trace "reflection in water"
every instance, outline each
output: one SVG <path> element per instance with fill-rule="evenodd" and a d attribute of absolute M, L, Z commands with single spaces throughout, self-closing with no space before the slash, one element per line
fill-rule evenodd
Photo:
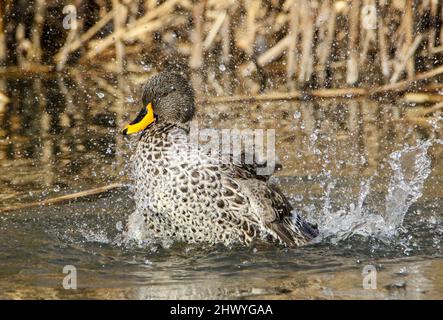
<path fill-rule="evenodd" d="M 257 245 L 253 248 L 197 248 L 175 243 L 171 248 L 126 246 L 121 240 L 121 227 L 134 207 L 125 189 L 100 198 L 58 206 L 18 211 L 0 215 L 0 297 L 15 298 L 33 297 L 60 298 L 90 297 L 111 298 L 226 297 L 295 298 L 404 298 L 441 297 L 443 280 L 440 240 L 443 234 L 441 210 L 443 195 L 442 166 L 441 125 L 430 117 L 428 122 L 417 124 L 407 117 L 409 109 L 399 103 L 358 100 L 331 100 L 266 102 L 244 104 L 198 105 L 198 124 L 204 128 L 276 128 L 277 152 L 284 168 L 278 175 L 278 180 L 298 212 L 319 223 L 323 230 L 323 238 L 311 246 L 294 250 Z M 126 88 L 123 81 L 104 80 L 75 73 L 71 78 L 59 76 L 37 79 L 2 79 L 0 83 L 11 102 L 0 110 L 0 207 L 118 181 L 127 182 L 127 165 L 133 141 L 119 135 L 119 127 L 138 110 L 139 91 Z M 365 264 L 375 264 L 379 270 L 379 290 L 369 292 L 361 288 L 361 270 Z M 79 270 L 79 291 L 67 292 L 61 288 L 62 269 L 65 264 L 75 264 Z M 372 236 L 381 230 L 396 229 L 404 221 L 394 238 L 381 240 Z"/>
<path fill-rule="evenodd" d="M 127 152 L 128 140 L 124 140 L 118 133 L 126 118 L 137 110 L 139 95 L 124 87 L 121 81 L 116 84 L 116 90 L 111 94 L 112 86 L 99 81 L 105 89 L 96 87 L 97 80 L 82 78 L 77 73 L 76 77 L 29 80 L 17 79 L 7 79 L 7 93 L 11 101 L 2 115 L 0 157 L 3 166 L 15 166 L 19 163 L 45 169 L 38 177 L 23 175 L 18 180 L 10 176 L 1 180 L 13 188 L 23 190 L 42 189 L 51 185 L 76 186 L 75 180 L 83 179 L 92 184 L 119 179 L 119 171 Z M 322 174 L 328 176 L 372 176 L 375 172 L 384 175 L 389 154 L 402 149 L 405 144 L 415 145 L 418 139 L 427 139 L 441 132 L 441 128 L 424 127 L 408 123 L 406 116 L 399 120 L 398 115 L 405 112 L 401 106 L 364 100 L 342 100 L 331 99 L 317 101 L 267 102 L 251 104 L 198 105 L 198 122 L 201 127 L 234 128 L 275 128 L 277 132 L 277 151 L 284 165 L 281 175 L 305 177 Z M 94 167 L 95 160 L 100 161 L 100 168 Z"/>
<path fill-rule="evenodd" d="M 51 189 L 58 191 L 64 188 L 76 188 L 101 184 L 119 178 L 122 164 L 122 152 L 117 152 L 118 137 L 117 128 L 118 114 L 114 111 L 113 100 L 105 99 L 99 94 L 93 94 L 76 86 L 72 79 L 57 78 L 39 79 L 34 81 L 18 80 L 9 80 L 7 93 L 12 100 L 3 117 L 0 156 L 2 166 L 9 169 L 1 173 L 2 193 L 29 192 Z"/>

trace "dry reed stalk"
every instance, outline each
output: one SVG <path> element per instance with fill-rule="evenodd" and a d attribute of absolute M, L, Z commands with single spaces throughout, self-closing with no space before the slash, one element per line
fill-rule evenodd
<path fill-rule="evenodd" d="M 407 27 L 406 24 L 407 20 L 403 18 L 405 14 L 403 13 L 401 21 L 399 26 L 398 27 L 395 31 L 393 35 L 391 33 L 391 36 L 390 47 L 395 49 L 395 54 L 393 60 L 395 60 L 399 61 L 405 55 L 408 48 L 406 45 L 406 31 Z"/>
<path fill-rule="evenodd" d="M 5 104 L 9 102 L 10 100 L 7 95 L 0 91 L 0 104 Z"/>
<path fill-rule="evenodd" d="M 172 25 L 173 23 L 177 24 L 183 19 L 177 19 L 180 17 L 172 16 L 164 16 L 150 22 L 144 26 L 136 27 L 130 29 L 126 28 L 123 30 L 121 29 L 118 34 L 115 34 L 115 37 L 106 37 L 102 39 L 89 42 L 89 49 L 85 55 L 85 61 L 93 58 L 115 43 L 115 39 L 118 37 L 123 41 L 142 36 L 144 34 L 158 30 L 165 26 Z"/>
<path fill-rule="evenodd" d="M 348 52 L 347 69 L 346 80 L 347 84 L 353 85 L 358 81 L 359 75 L 359 59 L 358 50 L 359 52 L 358 43 L 359 27 L 360 5 L 360 0 L 348 0 L 348 4 L 350 8 L 349 17 L 349 23 L 348 46 Z"/>
<path fill-rule="evenodd" d="M 57 64 L 61 64 L 61 61 L 66 60 L 68 54 L 78 49 L 92 38 L 99 31 L 109 22 L 113 19 L 115 11 L 111 10 L 104 15 L 95 25 L 90 28 L 77 39 L 72 39 L 72 41 L 66 41 L 65 44 L 55 56 L 54 60 Z M 71 32 L 71 29 L 68 37 Z"/>
<path fill-rule="evenodd" d="M 406 111 L 406 116 L 409 117 L 423 117 L 435 112 L 443 110 L 443 101 L 439 100 L 441 101 L 437 103 L 430 107 L 422 107 L 408 108 Z"/>
<path fill-rule="evenodd" d="M 55 63 L 56 61 L 56 71 L 60 71 L 64 68 L 69 56 L 70 50 L 69 52 L 70 45 L 74 42 L 77 37 L 78 39 L 78 29 L 77 27 L 75 28 L 71 28 L 68 33 L 68 35 L 65 41 L 65 43 L 56 56 Z"/>
<path fill-rule="evenodd" d="M 229 103 L 244 102 L 267 101 L 273 101 L 278 100 L 283 101 L 304 99 L 308 97 L 321 98 L 350 98 L 363 97 L 367 95 L 368 91 L 362 88 L 345 88 L 341 89 L 318 89 L 310 91 L 305 91 L 275 92 L 266 94 L 252 95 L 224 96 L 197 99 L 199 104 L 210 104 Z"/>
<path fill-rule="evenodd" d="M 436 94 L 420 93 L 408 93 L 403 96 L 403 100 L 407 102 L 414 103 L 421 103 L 438 102 L 443 101 L 443 95 Z"/>
<path fill-rule="evenodd" d="M 146 43 L 146 42 L 150 41 L 150 38 L 146 39 L 142 36 L 148 32 L 160 31 L 164 28 L 171 27 L 177 27 L 184 24 L 189 20 L 185 17 L 180 15 L 172 15 L 168 15 L 162 16 L 157 19 L 150 22 L 146 25 L 131 29 L 126 32 L 121 38 L 128 41 L 132 41 L 138 39 L 139 39 Z"/>
<path fill-rule="evenodd" d="M 406 0 L 406 4 L 404 18 L 406 35 L 405 33 L 405 47 L 408 48 L 412 48 L 414 24 L 413 26 L 414 21 L 413 16 L 414 15 L 413 8 L 413 0 Z M 415 70 L 415 66 L 414 59 L 411 55 L 407 60 L 406 68 L 408 79 L 410 79 L 414 78 Z"/>
<path fill-rule="evenodd" d="M 5 19 L 4 19 L 7 14 L 6 5 L 5 1 L 0 1 L 0 66 L 4 66 L 7 56 L 7 45 L 6 41 L 5 24 Z"/>
<path fill-rule="evenodd" d="M 154 9 L 157 5 L 158 0 L 146 0 L 144 1 L 143 1 L 145 12 L 149 12 Z"/>
<path fill-rule="evenodd" d="M 319 44 L 317 48 L 318 65 L 318 69 L 316 68 L 319 79 L 319 83 L 324 86 L 326 79 L 326 68 L 328 61 L 331 57 L 331 51 L 335 33 L 336 17 L 335 9 L 331 0 L 323 1 L 321 12 L 320 10 L 319 17 L 323 20 L 318 22 L 322 25 L 320 25 L 319 32 Z"/>
<path fill-rule="evenodd" d="M 231 21 L 229 14 L 227 14 L 225 18 L 221 28 L 222 44 L 222 61 L 225 66 L 225 67 L 229 67 L 231 59 L 231 49 L 232 41 L 231 43 L 232 38 Z"/>
<path fill-rule="evenodd" d="M 238 39 L 237 46 L 244 51 L 247 55 L 252 56 L 254 52 L 254 47 L 256 36 L 258 29 L 257 18 L 259 10 L 260 10 L 261 2 L 260 0 L 246 0 L 245 3 L 246 14 L 245 23 L 245 31 L 241 33 L 241 35 Z"/>
<path fill-rule="evenodd" d="M 155 19 L 172 13 L 176 5 L 180 4 L 184 1 L 182 0 L 167 0 L 162 3 L 163 4 L 158 5 L 154 5 L 151 9 L 146 12 L 146 14 L 127 26 L 128 31 L 129 30 L 133 28 L 137 28 L 145 25 L 150 21 Z"/>
<path fill-rule="evenodd" d="M 284 52 L 287 49 L 290 42 L 290 38 L 289 36 L 285 36 L 284 38 L 279 41 L 276 45 L 260 55 L 257 59 L 257 62 L 260 67 L 263 67 L 275 60 L 279 58 Z"/>
<path fill-rule="evenodd" d="M 194 28 L 191 35 L 192 48 L 189 60 L 189 65 L 193 70 L 200 69 L 203 65 L 203 35 L 204 21 L 204 17 L 206 2 L 205 0 L 200 0 L 198 4 L 195 5 L 192 11 L 193 16 Z"/>
<path fill-rule="evenodd" d="M 16 29 L 15 39 L 17 44 L 16 49 L 17 63 L 19 68 L 24 69 L 25 69 L 29 66 L 28 55 L 28 54 L 32 47 L 32 43 L 27 39 L 25 37 L 25 29 L 23 25 L 24 24 L 19 23 Z"/>
<path fill-rule="evenodd" d="M 11 66 L 0 68 L 0 75 L 17 76 L 26 76 L 40 74 L 44 73 L 48 74 L 53 72 L 54 71 L 54 67 L 50 65 L 45 65 L 27 64 L 23 57 L 22 56 L 21 61 L 25 61 L 19 66 Z"/>
<path fill-rule="evenodd" d="M 424 85 L 421 89 L 422 91 L 427 92 L 443 92 L 443 83 L 439 83 L 433 82 L 435 83 L 429 83 Z"/>
<path fill-rule="evenodd" d="M 209 84 L 214 90 L 216 95 L 219 96 L 220 96 L 226 93 L 224 89 L 220 84 L 216 77 L 216 72 L 215 74 L 214 70 L 209 70 L 207 76 L 207 84 Z"/>
<path fill-rule="evenodd" d="M 210 49 L 214 41 L 214 40 L 221 29 L 224 23 L 227 16 L 227 11 L 223 11 L 218 14 L 218 15 L 215 21 L 214 22 L 212 27 L 203 43 L 203 49 L 206 50 Z"/>
<path fill-rule="evenodd" d="M 384 2 L 380 4 L 380 12 L 383 14 L 378 15 L 377 21 L 378 25 L 377 24 L 378 36 L 378 46 L 379 56 L 381 64 L 381 71 L 383 75 L 386 83 L 390 74 L 390 67 L 388 55 L 388 49 L 387 38 L 388 32 L 387 27 L 385 21 L 384 14 L 386 10 L 386 6 Z"/>
<path fill-rule="evenodd" d="M 431 28 L 428 33 L 428 50 L 431 54 L 435 48 L 435 44 L 436 38 L 437 28 Z M 431 1 L 430 6 L 430 11 L 431 19 L 433 23 L 437 23 L 437 17 L 438 1 Z"/>
<path fill-rule="evenodd" d="M 352 98 L 363 97 L 367 95 L 368 94 L 368 90 L 364 88 L 336 88 L 334 89 L 318 89 L 308 92 L 308 94 L 314 97 L 321 98 L 334 98 L 338 97 L 347 98 Z"/>
<path fill-rule="evenodd" d="M 370 96 L 390 91 L 403 91 L 407 90 L 410 85 L 418 81 L 431 79 L 432 78 L 443 73 L 443 65 L 433 69 L 432 70 L 416 74 L 414 78 L 405 80 L 392 84 L 385 85 L 375 88 L 369 90 L 369 94 Z"/>
<path fill-rule="evenodd" d="M 440 28 L 439 38 L 440 40 L 440 47 L 443 47 L 443 28 Z M 441 12 L 440 10 L 440 14 L 441 18 L 439 19 L 443 19 L 443 5 L 441 5 L 440 8 Z"/>
<path fill-rule="evenodd" d="M 360 26 L 360 31 L 361 29 L 360 36 L 362 40 L 363 38 L 363 43 L 361 44 L 362 50 L 361 49 L 359 64 L 361 65 L 365 65 L 367 58 L 368 52 L 370 48 L 372 43 L 376 44 L 376 33 L 374 29 L 365 27 L 363 25 L 363 20 Z M 376 5 L 374 0 L 364 0 L 363 4 L 366 6 L 371 6 L 375 7 L 375 5 Z"/>
<path fill-rule="evenodd" d="M 5 90 L 6 88 L 6 83 L 5 79 L 0 79 L 0 160 L 6 159 L 7 155 L 7 151 L 5 147 L 4 149 L 4 144 L 7 133 L 6 130 L 5 130 L 1 128 L 5 128 L 5 126 L 7 106 L 10 100 L 8 96 L 2 92 L 6 91 Z"/>
<path fill-rule="evenodd" d="M 304 26 L 302 36 L 302 41 L 301 46 L 302 46 L 300 63 L 299 74 L 298 79 L 300 83 L 307 82 L 311 79 L 311 76 L 313 72 L 313 66 L 314 62 L 312 49 L 314 32 L 315 18 L 314 8 L 310 7 L 310 2 L 306 1 L 301 1 L 300 6 L 300 14 L 299 12 L 301 18 L 300 23 Z"/>
<path fill-rule="evenodd" d="M 170 15 L 179 0 L 168 0 L 160 5 L 152 9 L 143 16 L 132 23 L 128 24 L 125 28 L 121 28 L 119 32 L 115 32 L 101 39 L 89 42 L 89 49 L 85 56 L 86 59 L 90 59 L 103 52 L 107 48 L 115 43 L 115 39 L 118 38 L 123 41 L 157 30 L 166 25 L 173 24 L 177 17 Z"/>
<path fill-rule="evenodd" d="M 263 101 L 286 100 L 291 100 L 300 99 L 302 96 L 301 92 L 297 92 L 281 93 L 275 93 L 255 95 L 245 95 L 227 96 L 203 98 L 198 99 L 197 102 L 199 104 L 212 104 L 233 103 L 242 102 L 246 103 L 247 102 Z"/>
<path fill-rule="evenodd" d="M 443 52 L 443 44 L 442 46 L 434 47 L 430 49 L 428 49 L 429 53 L 432 54 L 441 54 L 439 53 Z"/>
<path fill-rule="evenodd" d="M 296 74 L 296 70 L 297 64 L 296 66 L 297 48 L 298 33 L 299 21 L 299 17 L 297 5 L 297 1 L 294 1 L 291 6 L 289 10 L 289 37 L 290 37 L 288 50 L 287 55 L 287 73 L 286 71 L 287 78 L 287 82 L 290 89 L 293 90 L 294 86 L 293 78 Z"/>
<path fill-rule="evenodd" d="M 394 69 L 390 82 L 393 83 L 397 82 L 401 75 L 401 74 L 407 66 L 408 65 L 410 60 L 414 55 L 423 38 L 423 36 L 422 35 L 418 35 L 408 49 L 405 55 L 401 57 L 401 60 L 397 62 L 394 66 Z"/>
<path fill-rule="evenodd" d="M 140 2 L 138 1 L 127 0 L 125 3 L 127 5 L 128 9 L 128 23 L 135 22 L 137 19 L 137 14 L 139 10 Z"/>
<path fill-rule="evenodd" d="M 23 192 L 15 192 L 11 194 L 4 194 L 0 195 L 0 200 L 3 201 L 19 196 L 26 194 Z"/>
<path fill-rule="evenodd" d="M 42 52 L 41 45 L 40 41 L 43 28 L 44 18 L 46 7 L 45 0 L 36 0 L 35 3 L 34 24 L 32 30 L 32 61 L 36 63 L 40 63 L 41 61 Z"/>
<path fill-rule="evenodd" d="M 266 51 L 257 57 L 257 64 L 259 67 L 263 67 L 274 61 L 282 56 L 287 49 L 291 40 L 290 36 L 287 35 L 271 48 Z M 255 64 L 252 61 L 242 66 L 243 71 L 242 76 L 249 76 L 252 71 L 256 68 Z"/>
<path fill-rule="evenodd" d="M 116 34 L 115 39 L 116 63 L 116 69 L 118 74 L 124 71 L 125 63 L 125 49 L 124 44 L 118 35 L 123 33 L 120 30 L 124 29 L 124 25 L 126 21 L 127 15 L 127 7 L 121 4 L 119 0 L 112 0 L 112 4 L 114 13 L 113 19 L 114 33 Z"/>

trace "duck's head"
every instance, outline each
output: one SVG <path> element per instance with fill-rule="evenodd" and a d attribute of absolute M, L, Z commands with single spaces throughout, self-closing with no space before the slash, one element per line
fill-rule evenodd
<path fill-rule="evenodd" d="M 165 122 L 179 124 L 183 124 L 192 120 L 195 111 L 194 98 L 194 91 L 191 85 L 184 77 L 179 74 L 174 72 L 167 71 L 158 74 L 150 78 L 143 87 L 143 92 L 142 99 L 143 107 L 135 119 L 123 129 L 122 133 L 125 135 L 136 133 L 144 130 L 155 123 L 161 123 Z"/>

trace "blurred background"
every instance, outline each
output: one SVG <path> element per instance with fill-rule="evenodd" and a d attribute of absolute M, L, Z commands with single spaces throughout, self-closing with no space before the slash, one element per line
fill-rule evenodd
<path fill-rule="evenodd" d="M 322 1 L 308 0 L 242 0 L 238 1 L 186 0 L 79 0 L 73 1 L 51 0 L 5 0 L 0 3 L 0 63 L 3 74 L 22 73 L 39 73 L 82 68 L 90 73 L 105 74 L 111 72 L 141 74 L 172 65 L 179 69 L 203 72 L 205 81 L 211 82 L 210 92 L 221 94 L 218 84 L 221 74 L 228 74 L 237 79 L 235 85 L 222 86 L 231 92 L 254 93 L 275 88 L 280 84 L 292 89 L 339 88 L 354 87 L 373 88 L 371 93 L 409 87 L 403 81 L 435 77 L 439 75 L 443 49 L 442 8 L 441 1 L 385 0 Z M 349 93 L 363 94 L 365 92 L 351 89 Z"/>

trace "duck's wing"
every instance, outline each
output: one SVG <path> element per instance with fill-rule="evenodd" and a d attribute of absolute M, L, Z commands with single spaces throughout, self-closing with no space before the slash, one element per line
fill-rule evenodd
<path fill-rule="evenodd" d="M 214 159 L 205 148 L 192 146 L 191 149 L 198 153 L 198 160 L 195 164 L 195 169 L 209 180 L 219 180 L 222 186 L 221 193 L 217 195 L 217 200 L 220 204 L 219 211 L 229 211 L 249 224 L 254 224 L 264 226 L 268 233 L 283 243 L 289 246 L 297 246 L 307 242 L 318 234 L 316 227 L 304 221 L 300 216 L 292 213 L 293 209 L 287 199 L 276 185 L 271 184 L 269 178 L 272 173 L 264 175 L 258 174 L 258 169 L 268 165 L 266 161 L 249 161 L 252 157 L 248 157 L 246 153 L 242 153 L 240 159 L 232 155 L 226 156 L 220 155 L 218 159 Z M 281 165 L 276 165 L 273 169 L 278 169 Z"/>
<path fill-rule="evenodd" d="M 218 166 L 218 171 L 224 174 L 222 178 L 224 187 L 228 192 L 229 196 L 225 198 L 230 208 L 249 206 L 254 213 L 258 214 L 260 222 L 274 238 L 291 247 L 298 246 L 304 244 L 318 235 L 318 231 L 317 227 L 303 220 L 298 214 L 294 213 L 292 207 L 287 199 L 278 186 L 270 182 L 267 177 L 262 177 L 256 174 L 256 169 L 252 166 L 239 163 L 226 163 Z"/>
<path fill-rule="evenodd" d="M 274 160 L 266 159 L 258 159 L 257 157 L 243 151 L 239 157 L 234 157 L 231 153 L 229 156 L 229 163 L 230 163 L 237 168 L 238 174 L 241 175 L 247 173 L 249 178 L 253 178 L 266 181 L 276 172 L 282 169 L 282 166 L 278 158 Z"/>
<path fill-rule="evenodd" d="M 264 219 L 266 226 L 276 234 L 283 242 L 289 246 L 297 246 L 305 243 L 316 237 L 318 234 L 318 228 L 302 219 L 298 214 L 294 212 L 292 207 L 287 199 L 281 191 L 276 185 L 272 185 L 268 183 L 267 185 L 262 187 L 269 191 L 266 193 L 267 203 L 267 210 L 265 210 Z"/>
<path fill-rule="evenodd" d="M 234 153 L 224 154 L 222 150 L 217 150 L 215 159 L 214 157 L 214 151 L 211 149 L 212 145 L 203 143 L 198 146 L 200 154 L 203 154 L 207 157 L 212 159 L 216 163 L 226 164 L 230 166 L 230 169 L 237 173 L 240 177 L 253 178 L 266 181 L 276 172 L 282 169 L 282 167 L 279 158 L 275 156 L 272 160 L 265 157 L 242 150 L 240 154 L 232 154 Z"/>
<path fill-rule="evenodd" d="M 298 246 L 306 243 L 318 235 L 318 231 L 317 227 L 303 220 L 301 216 L 294 212 L 291 205 L 278 186 L 269 182 L 257 181 L 244 181 L 245 187 L 251 189 L 252 206 L 255 206 L 257 211 L 261 213 L 262 220 L 269 232 L 282 242 L 291 247 Z"/>

